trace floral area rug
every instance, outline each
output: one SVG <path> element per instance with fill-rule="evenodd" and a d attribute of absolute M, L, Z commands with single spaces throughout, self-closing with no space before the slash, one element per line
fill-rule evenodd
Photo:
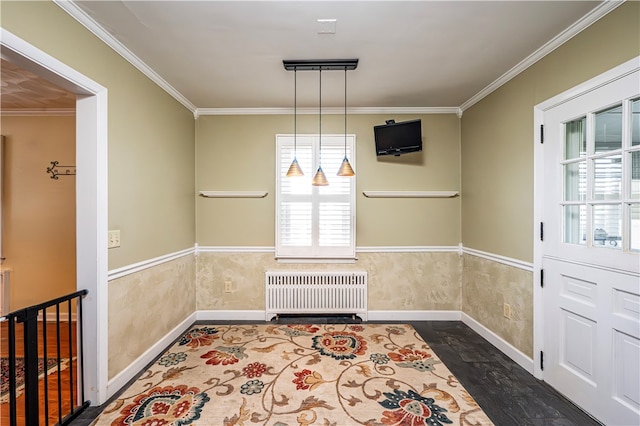
<path fill-rule="evenodd" d="M 291 426 L 323 425 L 327 426 L 376 425 L 438 426 L 447 424 L 462 425 L 493 425 L 484 412 L 410 325 L 365 324 L 361 325 L 200 325 L 192 328 L 97 418 L 94 425 L 138 425 L 142 426 L 181 425 L 260 425 Z"/>
<path fill-rule="evenodd" d="M 9 400 L 9 362 L 7 357 L 0 357 L 0 366 L 1 378 L 2 380 L 0 386 L 0 403 L 7 403 Z M 16 397 L 20 396 L 23 393 L 25 376 L 24 375 L 24 358 L 18 357 L 16 359 Z M 48 358 L 46 362 L 46 371 L 48 375 L 58 371 L 57 366 L 58 361 L 57 358 Z M 38 358 L 38 371 L 40 380 L 44 376 L 45 368 L 45 362 L 44 358 Z M 67 368 L 68 364 L 68 359 L 62 359 L 60 367 L 61 371 Z"/>

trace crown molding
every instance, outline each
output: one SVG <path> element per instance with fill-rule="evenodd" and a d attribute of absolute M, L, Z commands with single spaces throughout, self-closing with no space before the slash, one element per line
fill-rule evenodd
<path fill-rule="evenodd" d="M 3 116 L 67 116 L 75 116 L 76 112 L 75 108 L 39 108 L 37 109 L 8 109 L 0 110 L 0 115 Z"/>
<path fill-rule="evenodd" d="M 347 113 L 354 114 L 456 114 L 460 119 L 464 111 L 477 103 L 582 31 L 624 3 L 627 0 L 606 0 L 584 16 L 483 89 L 458 107 L 371 107 L 349 108 Z M 107 32 L 87 14 L 75 4 L 73 0 L 53 0 L 53 2 L 75 19 L 174 98 L 193 113 L 196 119 L 202 115 L 278 115 L 293 114 L 293 108 L 198 108 L 122 44 Z M 318 114 L 318 108 L 297 108 L 297 114 Z M 323 108 L 323 114 L 344 114 L 344 108 Z"/>
<path fill-rule="evenodd" d="M 463 112 L 511 80 L 538 61 L 549 54 L 588 27 L 606 15 L 625 2 L 627 0 L 605 0 L 605 1 L 534 52 L 479 92 L 460 106 L 461 112 Z"/>
<path fill-rule="evenodd" d="M 175 99 L 192 112 L 196 117 L 196 106 L 192 103 L 172 86 L 162 78 L 152 69 L 121 43 L 107 32 L 92 18 L 71 0 L 53 0 L 53 2 L 120 55 Z"/>
<path fill-rule="evenodd" d="M 462 113 L 459 107 L 352 107 L 347 109 L 347 113 L 351 115 L 397 114 L 455 114 L 460 117 Z M 198 108 L 195 113 L 197 116 L 210 115 L 291 115 L 295 112 L 293 108 L 285 107 L 287 108 Z M 322 115 L 343 115 L 345 112 L 343 107 L 322 107 Z M 318 115 L 320 109 L 314 107 L 310 108 L 296 108 L 296 115 Z"/>

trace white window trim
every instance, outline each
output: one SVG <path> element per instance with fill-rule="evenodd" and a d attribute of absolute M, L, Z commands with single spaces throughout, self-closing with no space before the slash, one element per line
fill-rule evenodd
<path fill-rule="evenodd" d="M 288 143 L 293 138 L 293 134 L 276 134 L 276 200 L 275 207 L 276 211 L 275 218 L 275 256 L 279 263 L 354 263 L 356 259 L 356 187 L 355 176 L 350 178 L 350 194 L 348 195 L 351 208 L 350 246 L 342 248 L 322 248 L 315 245 L 307 251 L 303 248 L 284 247 L 280 243 L 280 204 L 282 199 L 281 192 L 281 179 L 299 179 L 279 175 L 283 167 L 288 168 L 292 159 L 282 158 L 280 154 L 283 144 Z M 311 138 L 313 142 L 313 167 L 309 170 L 304 170 L 305 178 L 309 180 L 309 184 L 312 189 L 313 203 L 318 202 L 319 187 L 312 186 L 310 181 L 317 171 L 318 166 L 317 143 L 319 134 L 297 134 L 298 144 L 302 140 Z M 355 170 L 356 158 L 356 134 L 347 134 L 347 145 L 349 149 L 349 161 Z M 323 146 L 337 143 L 344 144 L 345 134 L 322 134 L 322 140 Z M 329 181 L 330 186 L 337 170 L 329 170 L 323 163 L 323 170 Z M 334 197 L 329 195 L 325 197 Z"/>

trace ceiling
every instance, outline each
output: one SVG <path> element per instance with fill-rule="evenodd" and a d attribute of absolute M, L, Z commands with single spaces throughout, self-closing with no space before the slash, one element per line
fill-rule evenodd
<path fill-rule="evenodd" d="M 283 68 L 284 59 L 359 59 L 358 69 L 348 72 L 348 108 L 456 108 L 462 106 L 533 57 L 566 30 L 602 6 L 600 1 L 223 1 L 77 1 L 57 3 L 193 111 L 212 109 L 292 108 L 294 92 L 294 73 Z M 34 75 L 22 75 L 16 67 L 2 61 L 2 109 L 37 108 L 49 103 L 57 108 L 69 98 Z M 322 76 L 322 106 L 339 108 L 344 105 L 344 71 L 323 71 Z M 318 71 L 297 71 L 297 107 L 317 108 L 319 95 Z M 318 22 L 319 19 L 335 19 L 335 23 Z"/>
<path fill-rule="evenodd" d="M 3 111 L 12 110 L 22 110 L 26 109 L 34 111 L 43 110 L 75 108 L 75 104 L 76 98 L 74 94 L 70 93 L 45 79 L 10 62 L 4 59 L 0 59 L 0 85 L 1 107 Z"/>

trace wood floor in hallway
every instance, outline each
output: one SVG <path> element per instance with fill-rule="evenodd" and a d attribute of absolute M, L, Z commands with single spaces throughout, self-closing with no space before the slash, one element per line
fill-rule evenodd
<path fill-rule="evenodd" d="M 58 358 L 58 340 L 60 344 L 60 358 L 65 360 L 65 368 L 58 372 L 58 367 L 53 367 L 49 370 L 49 374 L 39 379 L 39 425 L 54 425 L 72 410 L 70 401 L 77 398 L 77 363 L 76 322 L 61 322 L 58 330 L 55 322 L 47 321 L 46 332 L 42 322 L 38 322 L 38 358 L 44 358 L 46 349 L 46 358 Z M 0 325 L 0 357 L 7 357 L 9 350 L 9 342 L 8 321 L 2 321 Z M 15 328 L 16 334 L 16 357 L 21 359 L 24 355 L 24 344 L 23 323 L 17 323 Z M 16 425 L 25 425 L 25 396 L 22 392 L 16 400 L 17 415 L 16 420 Z M 10 425 L 9 408 L 9 403 L 0 403 L 0 425 Z M 49 398 L 43 398 L 46 392 Z M 46 346 L 43 344 L 46 335 Z M 44 406 L 47 399 L 48 404 Z"/>

